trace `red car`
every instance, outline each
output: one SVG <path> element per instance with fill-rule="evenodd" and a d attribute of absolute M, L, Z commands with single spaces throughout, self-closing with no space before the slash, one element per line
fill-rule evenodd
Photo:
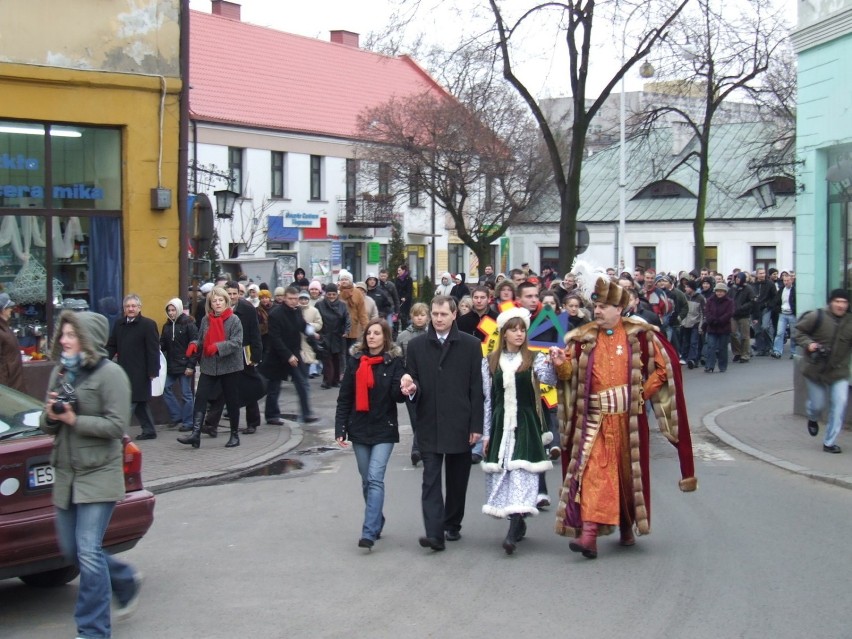
<path fill-rule="evenodd" d="M 38 426 L 43 405 L 30 397 L 0 384 L 0 579 L 19 577 L 27 584 L 41 587 L 60 586 L 74 579 L 78 573 L 77 567 L 69 564 L 61 554 L 56 539 L 51 491 L 54 477 L 50 461 L 53 438 L 43 433 Z M 117 553 L 134 547 L 152 525 L 155 496 L 143 487 L 141 475 L 141 451 L 126 434 L 123 439 L 124 447 L 124 469 L 126 497 L 116 505 L 104 541 L 104 546 L 110 553 Z"/>

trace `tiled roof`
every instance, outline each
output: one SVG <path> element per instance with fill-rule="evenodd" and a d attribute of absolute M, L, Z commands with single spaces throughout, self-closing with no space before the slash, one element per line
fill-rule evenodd
<path fill-rule="evenodd" d="M 795 196 L 778 195 L 776 207 L 761 210 L 752 196 L 739 197 L 758 182 L 748 167 L 750 161 L 764 154 L 770 127 L 765 123 L 713 124 L 710 145 L 710 181 L 706 210 L 706 220 L 776 218 L 795 219 Z M 671 128 L 657 128 L 647 135 L 638 135 L 626 140 L 626 217 L 629 222 L 678 221 L 695 219 L 695 197 L 677 197 L 650 199 L 632 199 L 646 187 L 666 177 L 695 195 L 698 191 L 697 157 L 669 173 L 674 165 L 696 147 L 697 142 L 694 137 L 679 155 L 671 155 L 673 132 Z M 619 148 L 616 144 L 584 160 L 581 182 L 581 208 L 577 220 L 587 223 L 611 223 L 619 220 Z M 546 211 L 537 221 L 553 223 L 559 220 L 559 204 L 555 189 L 539 204 L 539 210 Z"/>
<path fill-rule="evenodd" d="M 190 112 L 194 119 L 245 126 L 348 138 L 355 137 L 357 116 L 363 109 L 379 105 L 395 97 L 432 91 L 444 93 L 438 84 L 409 57 L 392 58 L 349 46 L 286 33 L 206 13 L 190 11 Z"/>

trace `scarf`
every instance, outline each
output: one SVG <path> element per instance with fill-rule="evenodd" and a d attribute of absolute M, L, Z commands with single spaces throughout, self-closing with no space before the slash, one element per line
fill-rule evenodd
<path fill-rule="evenodd" d="M 362 355 L 359 366 L 355 374 L 355 380 L 356 398 L 355 407 L 357 412 L 368 412 L 370 408 L 369 399 L 369 390 L 375 386 L 375 381 L 373 371 L 373 365 L 380 363 L 384 360 L 384 355 L 373 356 L 373 357 Z"/>
<path fill-rule="evenodd" d="M 221 315 L 217 316 L 211 314 L 207 315 L 208 321 L 208 329 L 205 335 L 203 343 L 203 354 L 208 357 L 214 357 L 218 351 L 216 344 L 225 340 L 224 322 L 234 313 L 232 309 L 228 307 Z"/>
<path fill-rule="evenodd" d="M 72 356 L 60 355 L 60 362 L 62 366 L 62 373 L 65 381 L 70 384 L 73 384 L 80 370 L 82 358 L 80 353 Z"/>

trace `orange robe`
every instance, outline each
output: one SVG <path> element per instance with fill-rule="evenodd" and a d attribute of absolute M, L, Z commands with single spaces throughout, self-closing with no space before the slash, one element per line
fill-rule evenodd
<path fill-rule="evenodd" d="M 626 505 L 625 495 L 631 490 L 630 457 L 628 428 L 629 424 L 629 412 L 618 414 L 605 414 L 601 416 L 601 426 L 592 448 L 583 474 L 582 488 L 579 494 L 582 520 L 602 524 L 619 525 L 620 513 L 628 509 L 622 507 L 622 501 Z M 630 368 L 628 360 L 628 340 L 623 326 L 620 321 L 609 336 L 601 329 L 595 348 L 590 391 L 596 393 L 630 382 Z M 649 397 L 658 391 L 665 381 L 665 361 L 660 353 L 655 352 L 655 373 L 645 382 L 643 389 L 644 397 Z"/>

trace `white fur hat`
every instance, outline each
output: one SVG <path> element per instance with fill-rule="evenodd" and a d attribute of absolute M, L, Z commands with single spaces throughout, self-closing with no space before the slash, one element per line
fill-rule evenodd
<path fill-rule="evenodd" d="M 496 319 L 498 330 L 502 330 L 506 323 L 513 318 L 521 318 L 527 330 L 529 329 L 530 323 L 530 313 L 527 309 L 517 307 L 502 312 Z"/>

